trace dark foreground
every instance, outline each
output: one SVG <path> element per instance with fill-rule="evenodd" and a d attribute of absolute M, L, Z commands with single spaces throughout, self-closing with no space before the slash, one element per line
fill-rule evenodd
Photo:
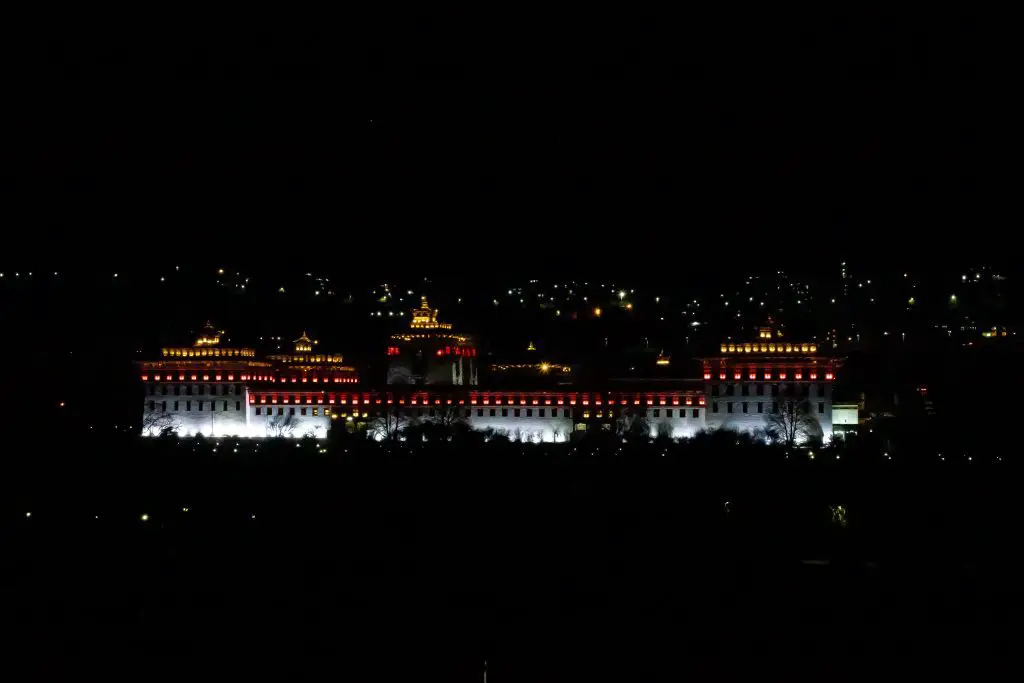
<path fill-rule="evenodd" d="M 47 680 L 89 675 L 137 680 L 215 678 L 482 681 L 485 659 L 489 681 L 678 680 L 691 673 L 706 678 L 775 678 L 797 674 L 834 679 L 961 672 L 976 679 L 1006 667 L 1020 637 L 1021 601 L 1017 470 L 996 465 L 927 467 L 887 462 L 717 465 L 674 458 L 549 458 L 536 454 L 452 452 L 383 458 L 314 454 L 301 447 L 293 458 L 247 454 L 170 458 L 143 451 L 75 460 L 48 455 L 7 467 L 2 486 L 2 597 L 8 666 Z"/>

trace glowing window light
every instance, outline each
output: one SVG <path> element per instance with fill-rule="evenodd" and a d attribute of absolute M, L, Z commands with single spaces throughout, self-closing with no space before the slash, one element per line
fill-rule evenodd
<path fill-rule="evenodd" d="M 400 398 L 399 400 L 399 404 L 402 405 L 406 404 L 405 403 L 405 399 L 404 398 Z"/>
<path fill-rule="evenodd" d="M 834 377 L 833 373 L 826 373 L 825 378 L 825 379 L 829 380 L 833 380 L 835 378 Z"/>
<path fill-rule="evenodd" d="M 693 399 L 688 397 L 686 400 L 685 404 L 688 406 L 691 406 L 693 402 Z M 703 403 L 703 400 L 700 402 Z"/>
<path fill-rule="evenodd" d="M 301 378 L 301 382 L 303 383 L 307 383 L 308 379 L 308 378 L 304 376 L 304 377 Z"/>
<path fill-rule="evenodd" d="M 811 372 L 809 375 L 810 380 L 816 380 L 818 376 L 819 375 L 815 372 Z"/>
<path fill-rule="evenodd" d="M 725 380 L 726 378 L 726 373 L 723 372 L 719 374 L 719 379 L 721 380 Z"/>
<path fill-rule="evenodd" d="M 768 380 L 772 379 L 772 372 L 769 370 L 765 370 L 764 375 L 764 379 Z"/>
<path fill-rule="evenodd" d="M 680 399 L 677 397 L 673 397 L 672 401 L 672 405 L 674 406 L 678 406 L 679 404 Z"/>
<path fill-rule="evenodd" d="M 582 401 L 582 405 L 584 406 L 588 406 L 589 405 L 589 401 L 587 399 L 583 399 Z"/>
<path fill-rule="evenodd" d="M 801 380 L 802 378 L 802 374 L 801 372 L 797 372 L 793 374 L 796 380 Z"/>
<path fill-rule="evenodd" d="M 249 401 L 250 404 L 254 404 L 255 402 L 255 396 L 250 396 Z"/>
<path fill-rule="evenodd" d="M 318 378 L 317 376 L 313 376 L 312 378 L 312 382 L 314 383 L 318 383 Z"/>
<path fill-rule="evenodd" d="M 756 378 L 756 372 L 753 372 L 753 371 L 749 373 L 749 379 L 751 380 L 755 380 Z"/>
<path fill-rule="evenodd" d="M 434 405 L 440 405 L 441 403 L 440 399 L 435 399 L 434 403 L 436 404 Z"/>
<path fill-rule="evenodd" d="M 640 404 L 640 400 L 638 399 L 634 399 L 633 403 L 635 404 L 633 405 L 638 405 Z"/>
<path fill-rule="evenodd" d="M 451 405 L 452 403 L 452 399 L 447 399 L 446 401 L 446 405 Z"/>
<path fill-rule="evenodd" d="M 741 376 L 742 376 L 740 372 L 735 372 L 734 375 L 734 379 L 737 380 L 741 380 Z"/>
<path fill-rule="evenodd" d="M 706 371 L 703 376 L 704 380 L 710 380 L 711 378 L 711 373 L 707 373 Z"/>
<path fill-rule="evenodd" d="M 323 404 L 324 402 L 324 401 L 323 397 L 318 397 L 317 402 L 319 404 Z"/>
<path fill-rule="evenodd" d="M 143 380 L 141 381 L 148 381 L 149 378 L 148 375 L 142 375 L 141 379 Z"/>
<path fill-rule="evenodd" d="M 274 405 L 275 404 L 278 402 L 278 396 L 274 395 L 275 396 L 272 396 L 271 401 Z"/>
<path fill-rule="evenodd" d="M 206 381 L 210 380 L 209 379 L 209 375 L 205 374 L 203 376 L 203 380 Z"/>
<path fill-rule="evenodd" d="M 183 381 L 185 379 L 185 375 L 183 374 L 179 374 L 179 378 L 178 376 L 179 381 Z"/>
<path fill-rule="evenodd" d="M 330 396 L 328 400 L 329 404 L 335 404 L 336 399 L 335 399 L 334 395 Z"/>
<path fill-rule="evenodd" d="M 571 399 L 570 400 L 570 405 L 574 405 L 576 404 L 576 400 L 577 399 L 573 398 Z"/>
<path fill-rule="evenodd" d="M 699 400 L 699 405 L 703 406 L 704 404 L 705 406 L 706 401 L 705 397 L 700 397 Z"/>
<path fill-rule="evenodd" d="M 551 399 L 550 398 L 546 398 L 545 401 L 545 405 L 551 405 L 552 403 Z"/>
<path fill-rule="evenodd" d="M 532 399 L 532 405 L 538 405 L 539 403 L 538 399 Z"/>
<path fill-rule="evenodd" d="M 228 381 L 232 381 L 234 380 L 234 376 L 233 374 L 229 374 L 227 377 Z"/>
<path fill-rule="evenodd" d="M 660 398 L 659 401 L 659 405 L 663 405 L 662 406 L 666 405 L 666 399 L 664 398 Z"/>
<path fill-rule="evenodd" d="M 282 399 L 282 402 L 286 404 L 288 404 L 290 400 L 290 397 L 286 396 L 285 395 Z"/>
<path fill-rule="evenodd" d="M 495 398 L 495 405 L 502 405 L 502 399 L 500 398 Z"/>

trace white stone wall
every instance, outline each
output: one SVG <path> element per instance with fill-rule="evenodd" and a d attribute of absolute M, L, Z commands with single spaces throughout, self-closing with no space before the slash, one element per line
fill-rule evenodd
<path fill-rule="evenodd" d="M 276 408 L 281 407 L 288 416 L 293 408 L 296 412 L 285 435 L 298 439 L 309 434 L 317 438 L 326 438 L 330 423 L 329 411 L 326 406 L 299 405 L 261 406 L 249 404 L 248 387 L 238 383 L 199 382 L 193 383 L 167 382 L 146 382 L 143 400 L 143 436 L 156 436 L 160 428 L 167 423 L 179 437 L 189 437 L 199 434 L 215 438 L 231 436 L 261 438 L 276 434 L 278 430 L 268 429 L 268 424 L 277 414 Z M 149 416 L 165 418 L 148 429 Z M 266 414 L 269 408 L 275 408 L 273 416 Z M 261 408 L 260 415 L 256 415 L 256 408 Z M 315 408 L 318 415 L 312 415 Z"/>
<path fill-rule="evenodd" d="M 832 382 L 806 382 L 720 381 L 706 383 L 707 407 L 707 428 L 712 429 L 724 428 L 739 431 L 752 432 L 767 427 L 766 419 L 771 412 L 773 402 L 806 399 L 809 403 L 812 417 L 817 421 L 822 439 L 827 440 L 832 437 Z M 787 396 L 786 392 L 793 386 L 801 387 L 802 393 L 797 396 Z M 779 386 L 777 397 L 772 395 L 772 385 Z M 758 395 L 758 386 L 762 387 L 763 394 Z M 742 395 L 745 386 L 748 395 Z M 746 402 L 746 413 L 742 408 Z M 728 387 L 733 390 L 729 396 Z M 716 386 L 718 395 L 714 395 Z M 717 413 L 714 407 L 717 402 Z"/>
<path fill-rule="evenodd" d="M 651 438 L 657 437 L 662 424 L 669 428 L 671 437 L 676 439 L 692 437 L 698 432 L 706 428 L 706 410 L 704 406 L 646 408 L 646 416 L 650 429 Z M 672 417 L 668 417 L 670 410 Z"/>
<path fill-rule="evenodd" d="M 477 406 L 469 409 L 471 415 L 466 419 L 471 427 L 478 430 L 492 429 L 506 431 L 511 438 L 516 439 L 518 433 L 524 441 L 541 442 L 560 442 L 568 440 L 573 428 L 572 409 L 547 406 Z M 502 416 L 502 410 L 507 410 L 507 416 Z"/>

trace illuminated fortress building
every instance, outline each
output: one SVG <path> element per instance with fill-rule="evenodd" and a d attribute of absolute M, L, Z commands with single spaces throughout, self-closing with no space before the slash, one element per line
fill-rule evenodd
<path fill-rule="evenodd" d="M 719 355 L 700 359 L 703 378 L 652 379 L 625 386 L 594 389 L 568 386 L 548 370 L 550 387 L 486 389 L 479 387 L 476 346 L 470 337 L 456 334 L 425 301 L 414 311 L 409 330 L 392 336 L 386 350 L 389 362 L 385 384 L 363 388 L 355 368 L 343 365 L 342 355 L 316 352 L 317 343 L 304 333 L 294 341 L 294 351 L 257 357 L 255 349 L 222 344 L 223 333 L 208 323 L 191 347 L 162 348 L 161 359 L 138 363 L 144 388 L 142 434 L 149 436 L 172 432 L 182 436 L 303 437 L 326 438 L 329 429 L 386 422 L 404 424 L 433 420 L 464 421 L 472 428 L 499 430 L 524 441 L 558 442 L 592 430 L 614 430 L 626 423 L 642 424 L 652 436 L 689 437 L 704 429 L 728 428 L 764 435 L 783 421 L 776 416 L 799 409 L 800 433 L 789 440 L 828 439 L 833 433 L 832 385 L 836 377 L 837 360 L 820 354 L 817 345 L 784 341 L 769 328 L 760 329 L 757 341 L 722 344 Z"/>

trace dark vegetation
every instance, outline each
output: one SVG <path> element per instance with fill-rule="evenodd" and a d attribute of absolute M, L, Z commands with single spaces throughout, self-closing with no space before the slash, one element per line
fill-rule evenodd
<path fill-rule="evenodd" d="M 290 676 L 326 660 L 362 680 L 390 680 L 416 674 L 454 681 L 480 681 L 485 657 L 493 680 L 575 680 L 588 675 L 672 674 L 689 653 L 702 666 L 744 666 L 736 657 L 797 661 L 814 671 L 848 671 L 895 654 L 943 653 L 952 641 L 960 651 L 1000 652 L 1013 638 L 1021 602 L 1016 567 L 1018 469 L 1012 460 L 948 458 L 908 449 L 886 458 L 870 440 L 815 452 L 766 446 L 726 433 L 703 435 L 690 443 L 640 442 L 605 433 L 564 445 L 531 445 L 467 434 L 448 440 L 378 444 L 337 430 L 327 443 L 286 439 L 264 441 L 148 439 L 96 430 L 39 437 L 4 458 L 0 487 L 5 617 L 21 653 L 36 671 L 67 673 L 89 659 L 99 671 L 132 667 L 136 655 L 166 655 L 172 672 L 211 658 L 233 671 Z"/>

